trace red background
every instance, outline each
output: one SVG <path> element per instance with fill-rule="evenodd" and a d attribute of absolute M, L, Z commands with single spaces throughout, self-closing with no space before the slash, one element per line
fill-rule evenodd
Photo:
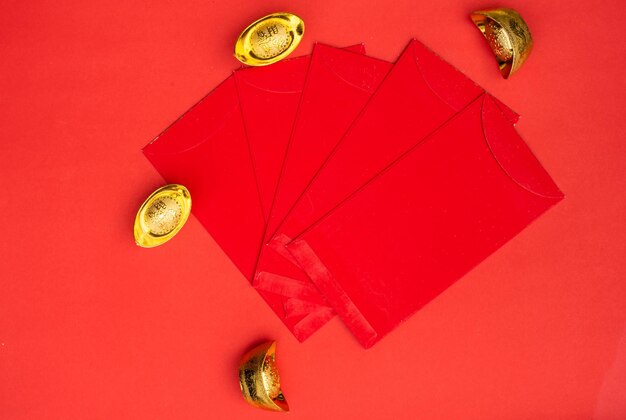
<path fill-rule="evenodd" d="M 240 353 L 261 339 L 276 338 L 284 391 L 292 408 L 290 418 L 557 419 L 626 419 L 626 258 L 625 83 L 624 79 L 626 22 L 624 1 L 520 1 L 506 4 L 517 8 L 530 24 L 536 47 L 523 69 L 509 80 L 502 80 L 484 40 L 468 19 L 468 11 L 494 5 L 478 1 L 271 1 L 4 1 L 0 18 L 0 154 L 4 196 L 0 269 L 0 419 L 143 419 L 272 418 L 280 415 L 253 410 L 241 400 L 235 371 Z M 412 36 L 420 39 L 522 115 L 518 129 L 565 193 L 566 199 L 371 350 L 363 351 L 337 318 L 302 345 L 288 332 L 193 217 L 177 237 L 165 246 L 150 250 L 135 247 L 132 237 L 133 216 L 144 198 L 163 182 L 139 149 L 237 67 L 231 48 L 240 30 L 257 17 L 278 10 L 294 11 L 305 19 L 306 35 L 296 54 L 309 53 L 314 40 L 340 46 L 365 42 L 369 54 L 393 61 Z"/>

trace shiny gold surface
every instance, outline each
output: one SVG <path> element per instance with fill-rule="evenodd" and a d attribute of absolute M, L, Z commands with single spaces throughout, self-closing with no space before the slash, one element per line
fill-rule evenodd
<path fill-rule="evenodd" d="M 276 365 L 275 354 L 276 342 L 270 342 L 264 343 L 252 349 L 243 356 L 239 368 L 239 377 L 240 387 L 245 400 L 253 406 L 264 409 L 276 411 L 289 411 L 289 407 L 280 387 L 280 377 Z"/>
<path fill-rule="evenodd" d="M 241 33 L 236 42 L 234 55 L 240 61 L 245 64 L 252 66 L 261 66 L 268 65 L 283 59 L 289 55 L 297 46 L 300 42 L 304 32 L 304 24 L 301 18 L 295 15 L 288 13 L 276 13 L 264 17 L 254 22 L 250 25 Z"/>
<path fill-rule="evenodd" d="M 470 16 L 472 20 L 483 34 L 494 54 L 499 66 L 501 74 L 505 79 L 518 70 L 526 60 L 531 52 L 533 43 L 531 35 L 528 27 L 518 12 L 512 9 L 504 8 L 486 10 L 473 12 Z"/>
<path fill-rule="evenodd" d="M 134 233 L 135 241 L 138 246 L 149 248 L 163 244 L 173 237 L 182 227 L 188 218 L 191 208 L 191 200 L 189 192 L 185 187 L 179 184 L 170 184 L 160 188 L 151 194 L 144 202 L 137 213 L 134 224 Z"/>

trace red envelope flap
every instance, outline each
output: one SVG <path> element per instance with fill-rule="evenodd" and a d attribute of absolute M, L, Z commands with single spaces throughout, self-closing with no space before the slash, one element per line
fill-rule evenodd
<path fill-rule="evenodd" d="M 503 103 L 497 98 L 492 96 L 492 99 L 496 104 L 500 110 L 503 114 L 505 118 L 511 125 L 515 125 L 519 120 L 520 115 L 516 112 L 507 106 Z"/>
<path fill-rule="evenodd" d="M 483 131 L 483 112 L 494 126 L 509 123 L 492 101 L 481 97 L 318 222 L 286 246 L 363 345 L 369 346 L 443 291 L 468 271 L 513 237 L 538 216 L 559 201 L 561 197 L 548 197 L 531 192 L 509 176 L 493 155 Z M 543 184 L 545 171 L 537 161 L 526 159 L 526 150 L 522 150 L 523 170 L 529 173 L 523 179 L 540 179 Z M 518 144 L 522 141 L 514 130 L 500 130 L 496 141 Z M 494 132 L 490 132 L 490 142 L 494 143 Z"/>
<path fill-rule="evenodd" d="M 417 40 L 412 40 L 407 49 L 413 49 L 413 55 L 421 75 L 432 90 L 453 108 L 459 111 L 475 98 L 477 94 L 483 93 L 484 89 L 475 83 L 459 70 L 444 60 L 436 53 Z M 517 123 L 519 119 L 519 114 L 512 110 L 495 97 L 491 97 L 511 124 Z M 473 85 L 474 89 L 469 88 Z"/>
<path fill-rule="evenodd" d="M 361 44 L 356 44 L 352 46 L 348 47 L 347 47 L 344 49 L 352 52 L 363 55 L 366 53 L 365 46 L 362 42 Z"/>
<path fill-rule="evenodd" d="M 243 88 L 247 85 L 253 90 L 257 90 L 261 92 L 284 93 L 300 93 L 306 77 L 309 64 L 310 56 L 306 55 L 293 58 L 275 63 L 270 66 L 250 67 L 244 67 L 234 71 L 239 90 Z M 358 44 L 352 46 L 346 47 L 345 50 L 360 54 L 365 54 L 365 48 L 364 44 Z"/>
<path fill-rule="evenodd" d="M 307 302 L 316 306 L 328 306 L 315 286 L 310 282 L 302 282 L 295 279 L 278 275 L 271 273 L 261 273 L 261 275 L 257 275 L 255 279 L 255 289 L 267 292 L 290 298 L 295 298 L 303 302 Z M 290 311 L 285 311 L 288 317 Z"/>
<path fill-rule="evenodd" d="M 234 88 L 234 82 L 232 76 L 228 78 L 180 117 L 143 149 L 144 153 L 157 154 L 183 152 L 197 146 L 222 130 L 224 126 L 233 120 L 240 119 L 238 101 Z"/>
<path fill-rule="evenodd" d="M 255 67 L 246 67 L 233 71 L 238 85 L 238 89 L 250 89 L 252 94 L 262 95 L 266 92 L 275 93 L 300 93 L 305 80 L 309 62 L 309 56 L 304 56 L 282 61 L 269 66 Z"/>
<path fill-rule="evenodd" d="M 377 341 L 378 333 L 374 328 L 355 303 L 351 295 L 347 294 L 342 287 L 340 282 L 336 279 L 313 249 L 309 245 L 306 240 L 301 239 L 297 239 L 287 245 L 290 251 L 298 261 L 303 270 L 307 273 L 312 281 L 323 294 L 328 297 L 332 307 L 337 312 L 348 329 L 354 334 L 357 339 L 365 348 L 369 348 Z"/>
<path fill-rule="evenodd" d="M 183 183 L 189 190 L 193 199 L 192 212 L 244 275 L 251 281 L 264 229 L 264 222 L 241 114 L 238 104 L 234 78 L 230 77 L 209 95 L 186 113 L 156 139 L 144 148 L 143 152 L 168 183 Z"/>
<path fill-rule="evenodd" d="M 550 198 L 564 198 L 563 194 L 549 175 L 543 168 L 528 146 L 509 123 L 501 117 L 501 110 L 490 95 L 486 95 L 482 110 L 482 122 L 485 139 L 495 159 L 511 179 L 530 192 Z"/>
<path fill-rule="evenodd" d="M 300 317 L 300 321 L 301 320 L 312 313 L 321 309 L 325 309 L 330 311 L 334 316 L 334 311 L 327 306 L 321 306 L 307 300 L 301 300 L 297 298 L 291 298 L 286 300 L 284 307 L 287 318 L 292 317 Z"/>
<path fill-rule="evenodd" d="M 313 310 L 308 314 L 297 322 L 290 328 L 296 338 L 302 342 L 324 325 L 335 315 L 334 311 L 328 307 L 316 307 L 318 308 Z M 297 302 L 295 299 L 291 299 L 286 302 Z M 290 311 L 295 312 L 293 308 Z"/>
<path fill-rule="evenodd" d="M 334 316 L 334 312 L 309 278 L 302 270 L 286 248 L 285 244 L 290 242 L 290 238 L 279 236 L 263 247 L 261 266 L 257 270 L 254 280 L 253 285 L 275 312 L 292 332 L 298 340 L 303 341 Z M 312 308 L 311 304 L 315 308 L 307 314 L 303 313 L 306 308 Z M 320 310 L 323 306 L 327 310 Z"/>
<path fill-rule="evenodd" d="M 432 91 L 436 95 L 449 106 L 456 111 L 460 111 L 479 95 L 485 91 L 461 72 L 440 57 L 435 53 L 420 42 L 416 40 L 412 40 L 409 44 L 403 56 L 411 57 L 419 69 L 419 73 L 425 83 Z"/>
<path fill-rule="evenodd" d="M 315 45 L 314 52 L 315 60 L 311 65 L 322 66 L 330 73 L 325 76 L 321 76 L 330 83 L 336 82 L 337 86 L 342 88 L 346 85 L 362 90 L 366 92 L 366 96 L 370 96 L 378 87 L 381 81 L 381 74 L 386 75 L 391 66 L 389 62 L 371 57 L 367 57 L 347 50 L 341 50 L 321 43 Z M 333 86 L 326 90 L 332 91 Z"/>

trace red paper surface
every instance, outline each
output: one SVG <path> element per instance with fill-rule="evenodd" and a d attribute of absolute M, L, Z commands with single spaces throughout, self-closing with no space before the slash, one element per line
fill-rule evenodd
<path fill-rule="evenodd" d="M 563 195 L 504 116 L 490 96 L 483 95 L 344 203 L 327 217 L 298 237 L 287 247 L 363 346 L 369 347 L 413 313 L 438 295 L 473 267 L 519 232 L 539 215 L 562 199 Z"/>
<path fill-rule="evenodd" d="M 410 37 L 416 36 L 523 116 L 516 128 L 568 196 L 373 348 L 364 352 L 337 317 L 304 343 L 299 343 L 258 296 L 193 214 L 179 234 L 164 246 L 147 250 L 134 246 L 131 223 L 141 202 L 165 181 L 139 150 L 153 137 L 216 86 L 240 64 L 231 56 L 235 38 L 248 23 L 287 5 L 255 1 L 81 2 L 62 0 L 54 2 L 11 2 L 0 15 L 0 51 L 5 64 L 0 72 L 0 150 L 4 159 L 0 171 L 7 191 L 0 263 L 0 417 L 4 420 L 65 420 L 277 419 L 281 415 L 256 410 L 244 402 L 235 376 L 239 355 L 261 339 L 277 339 L 281 383 L 292 410 L 288 419 L 505 420 L 525 419 L 610 420 L 626 418 L 626 235 L 626 164 L 624 79 L 626 18 L 623 0 L 552 2 L 533 0 L 506 4 L 520 11 L 532 31 L 535 47 L 520 72 L 504 81 L 483 37 L 468 18 L 469 11 L 488 6 L 487 2 L 398 0 L 391 2 L 336 1 L 292 2 L 287 6 L 305 20 L 306 33 L 295 54 L 308 54 L 316 40 L 340 46 L 366 41 L 369 54 L 394 62 Z"/>

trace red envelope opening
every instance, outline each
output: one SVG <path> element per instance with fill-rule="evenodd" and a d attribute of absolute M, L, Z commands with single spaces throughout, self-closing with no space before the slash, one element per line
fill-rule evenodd
<path fill-rule="evenodd" d="M 370 347 L 409 316 L 430 301 L 518 233 L 541 214 L 561 200 L 563 195 L 489 95 L 482 95 L 466 108 L 313 226 L 297 237 L 287 248 L 313 281 L 363 346 Z"/>

